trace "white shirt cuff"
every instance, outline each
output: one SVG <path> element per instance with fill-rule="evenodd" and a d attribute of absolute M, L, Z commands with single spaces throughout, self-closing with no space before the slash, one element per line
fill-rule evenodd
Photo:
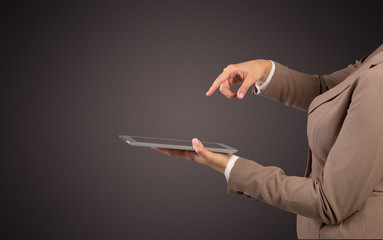
<path fill-rule="evenodd" d="M 258 80 L 255 84 L 256 89 L 257 87 L 257 91 L 256 93 L 257 95 L 263 92 L 266 88 L 270 82 L 274 74 L 275 70 L 275 63 L 273 61 L 269 60 L 272 64 L 272 68 L 267 78 L 263 84 L 261 84 Z"/>
<path fill-rule="evenodd" d="M 234 155 L 232 155 L 228 162 L 226 167 L 225 170 L 225 177 L 228 182 L 230 175 L 230 173 L 234 165 L 239 158 L 238 156 Z"/>

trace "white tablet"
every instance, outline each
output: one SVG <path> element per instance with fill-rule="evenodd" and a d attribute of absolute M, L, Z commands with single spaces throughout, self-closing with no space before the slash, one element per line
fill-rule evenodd
<path fill-rule="evenodd" d="M 173 139 L 155 138 L 151 137 L 133 136 L 119 135 L 120 138 L 125 141 L 129 144 L 133 146 L 152 147 L 172 149 L 185 150 L 190 150 L 194 151 L 191 140 L 181 140 Z M 238 150 L 228 146 L 221 143 L 209 142 L 202 142 L 205 148 L 209 150 L 214 152 L 229 153 L 234 153 L 238 151 Z"/>

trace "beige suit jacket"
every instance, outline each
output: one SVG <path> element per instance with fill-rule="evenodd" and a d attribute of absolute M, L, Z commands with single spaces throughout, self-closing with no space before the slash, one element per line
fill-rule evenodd
<path fill-rule="evenodd" d="M 228 184 L 228 192 L 244 194 L 287 211 L 297 214 L 297 233 L 299 239 L 340 238 L 383 238 L 383 44 L 378 49 L 368 56 L 342 70 L 326 76 L 309 75 L 292 70 L 278 63 L 272 80 L 262 95 L 278 102 L 304 110 L 308 112 L 307 132 L 309 147 L 308 163 L 305 177 L 286 176 L 281 169 L 273 166 L 267 167 L 240 157 L 231 172 Z"/>

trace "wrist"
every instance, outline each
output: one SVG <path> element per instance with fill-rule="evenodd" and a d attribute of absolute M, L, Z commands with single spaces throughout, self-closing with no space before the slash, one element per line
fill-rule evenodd
<path fill-rule="evenodd" d="M 210 164 L 209 164 L 211 168 L 212 168 L 218 171 L 219 172 L 224 174 L 228 163 L 230 158 L 233 155 L 231 154 L 222 154 L 222 157 L 220 157 L 216 160 L 218 161 L 213 162 Z"/>
<path fill-rule="evenodd" d="M 272 69 L 272 65 L 271 61 L 267 60 L 262 60 L 263 66 L 264 71 L 263 72 L 262 78 L 259 80 L 261 83 L 262 84 L 264 83 L 270 74 L 270 73 Z"/>

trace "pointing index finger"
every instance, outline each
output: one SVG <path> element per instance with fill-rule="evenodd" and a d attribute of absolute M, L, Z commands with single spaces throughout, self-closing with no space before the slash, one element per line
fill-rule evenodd
<path fill-rule="evenodd" d="M 218 76 L 209 89 L 206 94 L 206 96 L 208 96 L 212 95 L 219 86 L 226 80 L 227 80 L 230 74 L 230 73 L 227 72 L 229 71 L 225 71 L 223 72 Z"/>

